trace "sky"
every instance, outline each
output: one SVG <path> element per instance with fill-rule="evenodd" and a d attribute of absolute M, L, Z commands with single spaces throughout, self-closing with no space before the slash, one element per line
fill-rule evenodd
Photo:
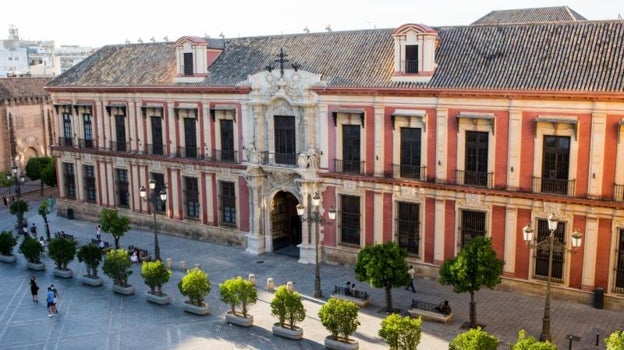
<path fill-rule="evenodd" d="M 216 38 L 223 34 L 226 38 L 301 33 L 307 28 L 312 32 L 325 31 L 328 26 L 334 31 L 374 28 L 394 28 L 407 23 L 419 23 L 431 26 L 467 25 L 494 10 L 559 6 L 568 6 L 589 20 L 617 19 L 619 14 L 624 17 L 624 0 L 527 0 L 519 1 L 497 0 L 435 0 L 430 2 L 422 0 L 245 0 L 112 0 L 96 1 L 74 0 L 37 0 L 21 1 L 3 1 L 0 17 L 0 39 L 8 39 L 9 27 L 13 25 L 18 28 L 20 38 L 24 40 L 55 40 L 55 46 L 70 45 L 93 47 L 130 42 L 164 41 L 166 36 L 170 42 L 184 36 L 207 36 Z"/>

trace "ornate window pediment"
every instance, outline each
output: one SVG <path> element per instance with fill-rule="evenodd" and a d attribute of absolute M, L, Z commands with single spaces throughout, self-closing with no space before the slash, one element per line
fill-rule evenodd
<path fill-rule="evenodd" d="M 394 74 L 392 78 L 393 81 L 411 82 L 426 82 L 430 80 L 437 66 L 435 59 L 435 50 L 439 43 L 438 34 L 435 30 L 425 25 L 419 24 L 406 24 L 394 30 L 392 34 L 394 41 Z"/>

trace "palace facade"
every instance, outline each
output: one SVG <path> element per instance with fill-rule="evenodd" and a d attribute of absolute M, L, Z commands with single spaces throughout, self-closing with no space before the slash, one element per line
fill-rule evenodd
<path fill-rule="evenodd" d="M 408 23 L 397 28 L 222 39 L 183 37 L 174 42 L 106 46 L 46 85 L 54 101 L 58 139 L 53 149 L 57 159 L 59 191 L 58 210 L 62 216 L 69 210 L 77 217 L 97 219 L 102 208 L 116 208 L 132 219 L 134 227 L 153 228 L 152 211 L 166 233 L 240 246 L 253 255 L 296 246 L 300 263 L 314 263 L 318 246 L 324 262 L 351 264 L 363 246 L 394 240 L 409 251 L 409 261 L 423 274 L 436 275 L 440 263 L 456 254 L 474 236 L 489 236 L 504 265 L 504 286 L 541 290 L 547 275 L 549 255 L 530 250 L 523 240 L 522 228 L 529 223 L 540 239 L 549 235 L 547 217 L 553 212 L 560 220 L 555 235 L 570 248 L 572 230 L 583 232 L 582 246 L 573 254 L 555 253 L 553 263 L 554 293 L 587 301 L 594 288 L 604 288 L 607 305 L 624 305 L 624 21 L 589 21 L 566 7 L 493 12 L 469 26 L 432 27 Z M 156 184 L 153 193 L 167 192 L 167 201 L 155 200 L 155 207 L 142 200 L 138 190 L 152 179 Z M 329 220 L 329 210 L 336 210 L 336 221 Z M 301 218 L 296 211 L 299 205 L 305 208 Z M 318 208 L 311 202 L 320 196 Z"/>

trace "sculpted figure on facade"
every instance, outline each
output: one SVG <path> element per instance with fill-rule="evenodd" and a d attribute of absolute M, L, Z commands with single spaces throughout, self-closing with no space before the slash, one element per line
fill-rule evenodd
<path fill-rule="evenodd" d="M 308 163 L 310 168 L 315 169 L 319 169 L 320 167 L 320 154 L 319 150 L 315 147 L 311 147 L 308 151 Z"/>
<path fill-rule="evenodd" d="M 245 148 L 248 163 L 257 164 L 259 163 L 259 154 L 255 147 L 255 146 L 251 141 Z"/>
<path fill-rule="evenodd" d="M 299 154 L 297 163 L 299 168 L 305 169 L 308 167 L 309 163 L 309 158 L 307 154 L 303 152 L 299 153 Z"/>

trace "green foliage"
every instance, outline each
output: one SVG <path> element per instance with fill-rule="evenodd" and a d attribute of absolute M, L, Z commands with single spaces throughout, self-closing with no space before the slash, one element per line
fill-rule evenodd
<path fill-rule="evenodd" d="M 115 248 L 119 250 L 119 240 L 126 232 L 130 230 L 130 221 L 128 217 L 119 215 L 117 210 L 104 208 L 101 212 L 101 217 L 100 222 L 102 231 L 109 233 L 113 236 L 115 244 Z"/>
<path fill-rule="evenodd" d="M 130 268 L 132 263 L 127 251 L 123 249 L 111 249 L 106 255 L 103 265 L 103 272 L 112 279 L 114 284 L 124 287 L 128 287 L 128 278 L 132 271 Z"/>
<path fill-rule="evenodd" d="M 211 289 L 211 285 L 207 274 L 199 268 L 192 268 L 187 271 L 186 275 L 182 277 L 178 284 L 178 288 L 182 295 L 189 297 L 190 303 L 197 306 L 201 306 L 204 305 L 204 299 Z"/>
<path fill-rule="evenodd" d="M 330 298 L 320 309 L 318 315 L 322 324 L 338 341 L 349 342 L 349 336 L 354 332 L 360 324 L 358 320 L 358 307 L 354 302 L 334 298 Z"/>
<path fill-rule="evenodd" d="M 172 273 L 161 261 L 157 260 L 158 261 L 151 262 L 145 261 L 142 265 L 142 269 L 141 274 L 144 279 L 146 284 L 150 287 L 150 293 L 158 295 L 163 295 L 162 289 L 162 285 L 166 283 L 170 280 Z"/>
<path fill-rule="evenodd" d="M 34 238 L 30 237 L 25 237 L 21 244 L 19 248 L 19 252 L 23 254 L 27 261 L 31 263 L 40 263 L 40 258 L 43 253 L 44 249 L 40 243 Z"/>
<path fill-rule="evenodd" d="M 306 311 L 303 305 L 301 296 L 296 292 L 290 292 L 285 285 L 281 285 L 277 290 L 271 303 L 272 316 L 277 317 L 279 320 L 280 327 L 284 328 L 285 326 L 286 320 L 288 320 L 288 328 L 295 330 L 297 328 L 296 323 L 304 320 L 306 315 Z"/>
<path fill-rule="evenodd" d="M 503 269 L 504 261 L 498 258 L 496 252 L 492 247 L 491 239 L 484 237 L 477 237 L 470 240 L 462 249 L 456 257 L 446 260 L 442 265 L 439 272 L 439 283 L 453 286 L 454 293 L 460 293 L 469 292 L 471 297 L 470 318 L 471 327 L 473 328 L 477 326 L 475 305 L 474 300 L 474 292 L 479 291 L 482 286 L 492 288 L 501 282 L 501 276 Z"/>
<path fill-rule="evenodd" d="M 14 180 L 12 178 L 12 172 L 11 170 L 7 170 L 0 173 L 0 187 L 7 187 L 11 186 L 14 182 Z"/>
<path fill-rule="evenodd" d="M 17 221 L 17 228 L 20 230 L 24 219 L 24 213 L 28 211 L 29 209 L 29 203 L 26 201 L 19 199 L 21 200 L 17 200 L 11 204 L 9 208 L 10 212 L 12 215 L 16 215 Z"/>
<path fill-rule="evenodd" d="M 94 244 L 88 244 L 84 245 L 78 250 L 77 255 L 79 262 L 85 262 L 87 269 L 87 275 L 91 277 L 97 277 L 97 268 L 102 260 L 102 250 Z"/>
<path fill-rule="evenodd" d="M 41 179 L 43 183 L 44 184 L 50 187 L 54 187 L 57 185 L 56 168 L 55 163 L 55 159 L 51 156 L 50 160 L 44 168 L 42 169 L 41 174 Z"/>
<path fill-rule="evenodd" d="M 54 261 L 57 269 L 63 270 L 67 269 L 67 264 L 74 259 L 76 252 L 76 245 L 74 241 L 69 239 L 61 238 L 52 238 L 49 242 L 48 246 L 48 250 L 50 258 Z"/>
<path fill-rule="evenodd" d="M 421 336 L 421 332 L 422 318 L 412 318 L 408 316 L 402 317 L 398 314 L 392 313 L 381 322 L 381 328 L 378 333 L 381 338 L 389 344 L 391 350 L 416 350 L 420 342 Z"/>
<path fill-rule="evenodd" d="M 449 345 L 449 350 L 497 350 L 499 344 L 499 340 L 483 330 L 480 328 L 474 328 L 467 331 L 456 336 L 453 341 Z"/>
<path fill-rule="evenodd" d="M 532 336 L 527 337 L 525 330 L 520 330 L 518 336 L 518 341 L 514 344 L 510 344 L 511 350 L 557 350 L 557 346 L 547 341 L 541 342 Z"/>
<path fill-rule="evenodd" d="M 50 231 L 48 221 L 48 215 L 51 211 L 48 200 L 43 199 L 45 200 L 42 200 L 38 209 L 38 211 L 39 215 L 43 218 L 45 226 L 46 234 L 47 238 L 50 239 Z"/>
<path fill-rule="evenodd" d="M 624 331 L 616 331 L 612 333 L 611 333 L 609 337 L 605 338 L 606 350 L 623 350 L 624 348 Z"/>
<path fill-rule="evenodd" d="M 51 157 L 35 157 L 29 159 L 26 165 L 25 170 L 27 176 L 32 180 L 41 180 L 40 185 L 41 183 L 41 195 L 43 192 L 44 182 L 42 178 L 42 173 L 49 163 L 53 161 Z"/>
<path fill-rule="evenodd" d="M 355 276 L 358 280 L 367 282 L 372 286 L 376 288 L 385 288 L 386 294 L 386 311 L 393 311 L 391 289 L 404 286 L 410 282 L 410 278 L 407 272 L 408 266 L 405 260 L 407 257 L 407 251 L 394 242 L 388 242 L 383 244 L 378 244 L 367 246 L 358 253 L 355 269 Z"/>
<path fill-rule="evenodd" d="M 237 307 L 241 308 L 241 313 L 243 317 L 247 317 L 247 308 L 257 302 L 257 292 L 254 285 L 249 281 L 244 279 L 240 276 L 227 280 L 219 284 L 220 300 L 231 306 L 231 314 L 237 314 Z"/>
<path fill-rule="evenodd" d="M 7 231 L 2 231 L 0 234 L 0 254 L 5 256 L 9 256 L 13 255 L 13 250 L 16 244 L 17 244 L 17 240 L 13 234 L 11 232 Z"/>

